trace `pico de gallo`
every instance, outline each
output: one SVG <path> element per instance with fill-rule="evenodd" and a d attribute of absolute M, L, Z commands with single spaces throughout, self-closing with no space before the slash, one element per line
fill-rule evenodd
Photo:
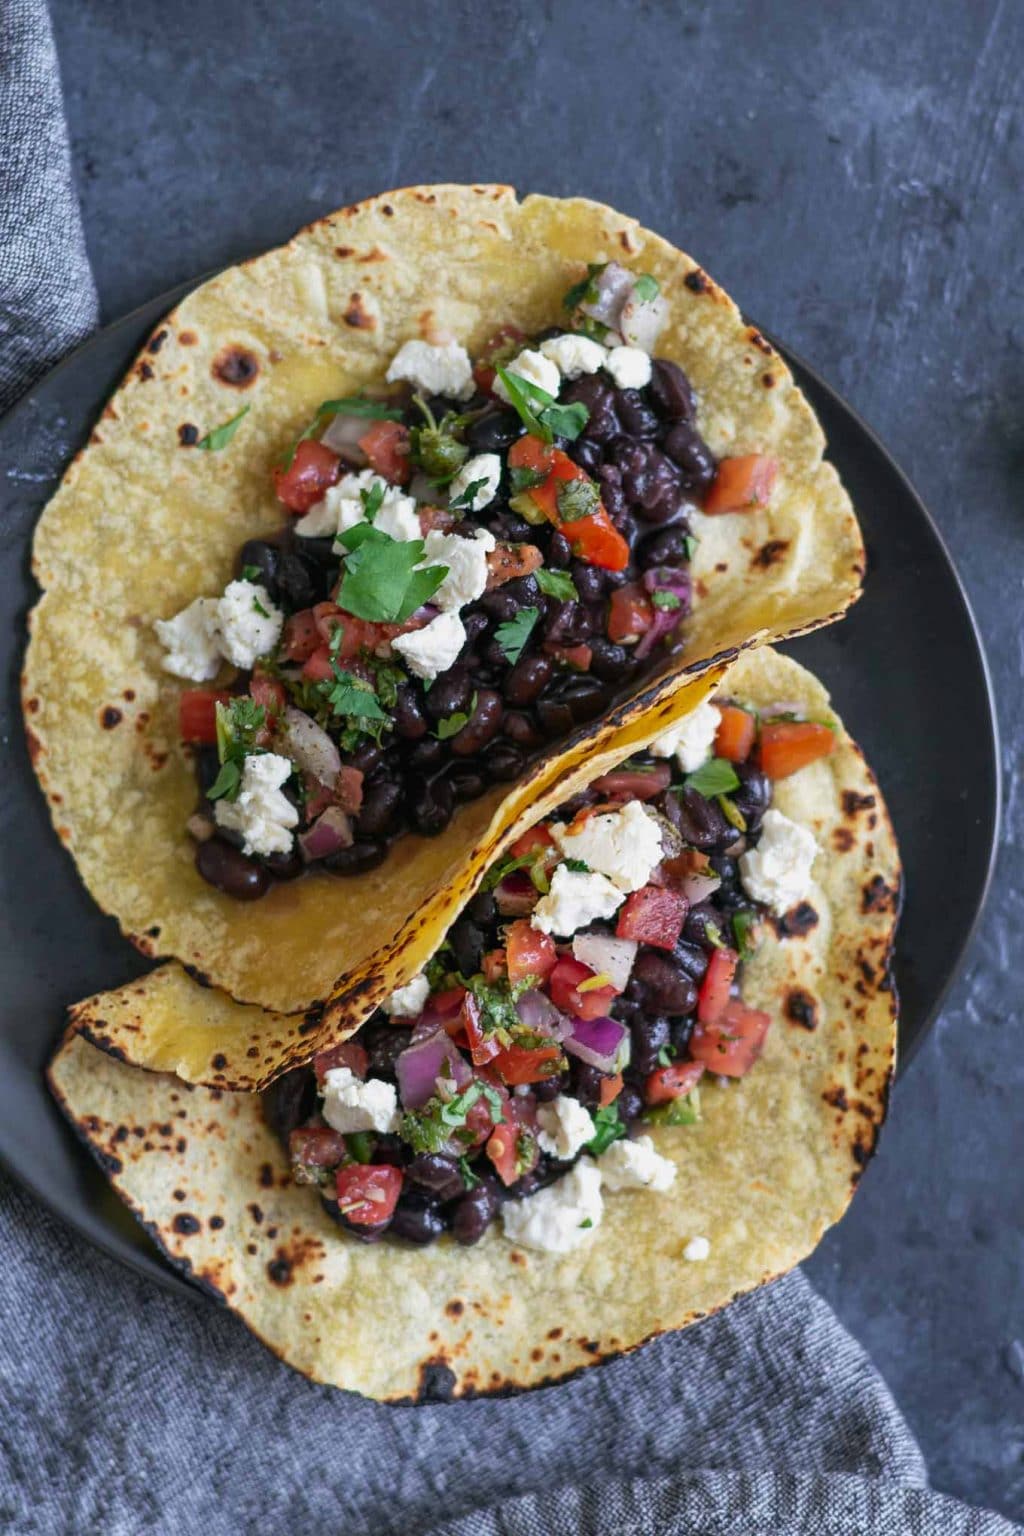
<path fill-rule="evenodd" d="M 679 626 L 691 607 L 692 511 L 741 512 L 768 505 L 779 466 L 765 454 L 716 459 L 697 430 L 695 391 L 677 363 L 651 355 L 669 310 L 655 278 L 611 262 L 594 266 L 564 297 L 564 323 L 532 336 L 503 325 L 474 358 L 456 340 L 409 341 L 399 348 L 378 388 L 324 404 L 271 470 L 285 522 L 277 535 L 247 541 L 238 552 L 236 576 L 220 597 L 201 598 L 156 626 L 167 669 L 191 684 L 180 696 L 180 734 L 194 753 L 200 796 L 189 826 L 202 879 L 234 897 L 252 900 L 313 866 L 353 876 L 382 863 L 393 840 L 407 830 L 437 836 L 460 804 L 519 777 L 532 757 L 607 710 L 679 643 Z M 244 411 L 194 446 L 223 452 L 243 424 Z"/>
<path fill-rule="evenodd" d="M 296 1181 L 317 1187 L 327 1212 L 355 1237 L 371 1243 L 387 1236 L 425 1245 L 449 1231 L 460 1244 L 475 1244 L 499 1214 L 507 1237 L 528 1246 L 562 1252 L 582 1244 L 601 1222 L 603 1189 L 669 1191 L 677 1170 L 648 1135 L 651 1125 L 692 1126 L 700 1120 L 700 1095 L 751 1072 L 764 1047 L 772 1016 L 743 1000 L 743 964 L 763 938 L 768 913 L 780 914 L 809 893 L 817 844 L 812 833 L 773 807 L 773 783 L 812 761 L 806 726 L 818 723 L 815 756 L 827 756 L 835 741 L 829 724 L 796 719 L 788 706 L 762 715 L 731 699 L 703 706 L 647 751 L 602 777 L 520 837 L 493 866 L 423 973 L 391 996 L 354 1037 L 278 1080 L 263 1097 L 266 1119 L 285 1141 Z M 692 1256 L 707 1256 L 702 1238 Z"/>

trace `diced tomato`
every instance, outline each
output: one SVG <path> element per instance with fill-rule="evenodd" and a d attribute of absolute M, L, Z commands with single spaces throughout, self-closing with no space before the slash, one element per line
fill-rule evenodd
<path fill-rule="evenodd" d="M 287 704 L 286 691 L 282 683 L 257 667 L 251 676 L 249 690 L 251 696 L 255 703 L 265 709 L 267 717 L 279 716 L 283 712 Z"/>
<path fill-rule="evenodd" d="M 692 1090 L 703 1074 L 703 1064 L 689 1061 L 669 1064 L 656 1069 L 647 1077 L 644 1088 L 645 1103 L 650 1106 L 666 1103 L 686 1095 Z"/>
<path fill-rule="evenodd" d="M 277 466 L 273 472 L 274 487 L 279 500 L 294 514 L 304 514 L 323 497 L 325 491 L 339 480 L 341 472 L 340 457 L 315 439 L 306 439 L 298 444 L 290 466 L 286 469 Z"/>
<path fill-rule="evenodd" d="M 819 722 L 770 722 L 762 726 L 760 744 L 760 765 L 764 773 L 772 780 L 784 778 L 813 762 L 832 753 L 835 746 L 835 734 L 827 727 Z"/>
<path fill-rule="evenodd" d="M 430 995 L 428 1006 L 429 1010 L 443 1018 L 460 1013 L 467 994 L 465 987 L 457 986 Z"/>
<path fill-rule="evenodd" d="M 485 1152 L 505 1186 L 512 1185 L 535 1165 L 539 1157 L 539 1149 L 534 1138 L 520 1126 L 505 1120 L 490 1133 Z"/>
<path fill-rule="evenodd" d="M 529 922 L 520 920 L 511 924 L 506 931 L 507 970 L 510 982 L 514 984 L 531 976 L 541 981 L 550 974 L 558 958 L 554 941 L 551 936 L 533 928 Z"/>
<path fill-rule="evenodd" d="M 332 656 L 327 645 L 322 645 L 310 655 L 305 662 L 302 669 L 302 676 L 313 681 L 326 681 L 333 678 Z"/>
<path fill-rule="evenodd" d="M 591 968 L 570 956 L 561 956 L 550 974 L 548 988 L 552 1001 L 561 1012 L 586 1020 L 607 1016 L 617 994 L 615 986 L 606 985 L 583 991 L 579 990 L 580 984 L 593 978 L 596 974 Z"/>
<path fill-rule="evenodd" d="M 309 1126 L 294 1129 L 289 1136 L 289 1155 L 293 1164 L 311 1167 L 331 1167 L 340 1162 L 346 1155 L 346 1145 L 342 1134 L 326 1126 Z"/>
<path fill-rule="evenodd" d="M 411 465 L 409 457 L 409 431 L 403 423 L 390 420 L 379 420 L 374 422 L 359 440 L 359 446 L 366 455 L 370 466 L 375 472 L 392 483 L 405 484 L 411 475 Z"/>
<path fill-rule="evenodd" d="M 538 471 L 547 468 L 547 479 L 530 488 L 528 493 L 532 500 L 549 521 L 560 527 L 562 522 L 558 504 L 558 493 L 562 484 L 578 481 L 590 481 L 588 474 L 560 449 L 542 445 L 544 452 L 543 456 L 533 449 L 529 450 L 529 461 L 526 467 Z M 512 463 L 512 454 L 519 448 L 520 438 L 510 452 L 509 462 Z M 571 524 L 572 529 L 586 519 L 578 519 Z M 520 450 L 520 455 L 524 455 L 527 450 Z"/>
<path fill-rule="evenodd" d="M 753 746 L 756 730 L 756 718 L 751 712 L 735 705 L 717 705 L 720 717 L 714 745 L 715 756 L 737 763 L 746 761 Z"/>
<path fill-rule="evenodd" d="M 216 742 L 216 703 L 227 704 L 230 696 L 227 692 L 200 688 L 184 690 L 179 698 L 179 728 L 181 739 L 186 742 L 211 745 Z"/>
<path fill-rule="evenodd" d="M 592 782 L 590 788 L 614 800 L 649 800 L 667 788 L 671 780 L 671 768 L 668 762 L 658 762 L 649 769 L 637 769 L 619 768 L 599 777 Z"/>
<path fill-rule="evenodd" d="M 760 508 L 767 505 L 780 467 L 775 459 L 766 455 L 753 454 L 721 459 L 717 472 L 703 505 L 704 512 L 711 515 Z"/>
<path fill-rule="evenodd" d="M 691 1035 L 688 1049 L 693 1061 L 703 1063 L 711 1072 L 732 1077 L 743 1076 L 762 1053 L 766 1036 L 771 1023 L 771 1015 L 766 1012 L 749 1008 L 739 998 L 730 998 L 720 1016 L 712 1023 L 697 1022 Z"/>
<path fill-rule="evenodd" d="M 510 466 L 546 472 L 548 478 L 529 489 L 528 494 L 541 512 L 563 533 L 577 557 L 602 568 L 616 571 L 625 569 L 629 562 L 629 547 L 601 505 L 589 516 L 567 521 L 562 518 L 558 504 L 559 485 L 563 483 L 591 478 L 563 452 L 528 435 L 513 444 L 508 457 Z"/>
<path fill-rule="evenodd" d="M 606 1107 L 615 1101 L 621 1092 L 623 1085 L 623 1076 L 621 1072 L 611 1076 L 602 1076 L 599 1089 L 599 1107 Z"/>
<path fill-rule="evenodd" d="M 313 1061 L 314 1069 L 318 1082 L 322 1082 L 327 1072 L 336 1067 L 348 1067 L 357 1078 L 365 1079 L 368 1063 L 367 1052 L 361 1044 L 354 1040 L 347 1040 L 316 1054 Z"/>
<path fill-rule="evenodd" d="M 321 646 L 322 640 L 313 609 L 305 609 L 295 613 L 286 620 L 283 631 L 281 656 L 286 662 L 304 662 Z"/>
<path fill-rule="evenodd" d="M 697 1017 L 701 1023 L 713 1023 L 721 1016 L 729 1001 L 730 988 L 734 980 L 739 961 L 739 953 L 723 946 L 712 951 L 698 996 Z"/>
<path fill-rule="evenodd" d="M 680 887 L 694 874 L 706 873 L 710 867 L 707 854 L 695 849 L 684 849 L 678 856 L 663 860 L 651 877 L 651 883 L 667 886 L 674 889 Z"/>
<path fill-rule="evenodd" d="M 559 529 L 568 540 L 573 553 L 576 557 L 600 568 L 618 572 L 627 568 L 630 558 L 629 544 L 616 528 L 605 509 L 601 507 L 595 513 L 571 522 L 561 522 Z"/>
<path fill-rule="evenodd" d="M 544 443 L 540 438 L 527 434 L 515 440 L 507 453 L 509 468 L 523 468 L 547 474 L 551 471 L 554 460 L 555 449 L 549 444 Z"/>
<path fill-rule="evenodd" d="M 499 980 L 507 974 L 507 964 L 506 951 L 501 948 L 496 948 L 485 953 L 482 962 L 482 970 L 486 981 L 493 983 Z"/>
<path fill-rule="evenodd" d="M 467 992 L 458 1017 L 474 1066 L 482 1066 L 494 1059 L 501 1052 L 501 1044 L 495 1035 L 485 1035 L 481 1025 L 481 1008 L 475 997 Z"/>
<path fill-rule="evenodd" d="M 608 624 L 608 638 L 617 643 L 638 638 L 647 633 L 654 621 L 655 611 L 649 595 L 639 582 L 632 582 L 612 591 Z"/>
<path fill-rule="evenodd" d="M 559 1046 L 554 1043 L 549 1046 L 525 1047 L 514 1044 L 500 1051 L 491 1064 L 493 1069 L 504 1083 L 510 1085 L 526 1084 L 546 1079 L 557 1071 L 562 1054 Z"/>
<path fill-rule="evenodd" d="M 465 1130 L 460 1133 L 460 1141 L 465 1140 L 471 1149 L 483 1145 L 489 1138 L 496 1125 L 495 1113 L 491 1098 L 495 1092 L 501 1101 L 498 1113 L 498 1122 L 507 1117 L 510 1097 L 508 1091 L 493 1070 L 493 1063 L 489 1063 L 477 1072 L 477 1077 L 491 1089 L 491 1097 L 482 1096 L 471 1106 L 467 1115 Z"/>
<path fill-rule="evenodd" d="M 343 765 L 340 769 L 333 788 L 333 803 L 348 814 L 358 814 L 362 806 L 364 776 L 363 772 L 349 765 Z"/>
<path fill-rule="evenodd" d="M 532 852 L 546 849 L 556 852 L 554 840 L 547 824 L 542 823 L 529 829 L 518 837 L 511 845 L 508 851 L 511 857 L 518 859 L 524 857 Z"/>
<path fill-rule="evenodd" d="M 389 1164 L 363 1164 L 353 1163 L 338 1169 L 336 1175 L 336 1188 L 339 1210 L 349 1222 L 359 1226 L 378 1227 L 390 1221 L 402 1189 L 403 1177 L 401 1169 Z"/>
<path fill-rule="evenodd" d="M 669 950 L 673 949 L 679 939 L 689 906 L 686 897 L 676 891 L 651 884 L 628 895 L 618 914 L 616 932 L 618 937 Z"/>
<path fill-rule="evenodd" d="M 514 325 L 505 325 L 500 328 L 484 346 L 473 368 L 473 376 L 479 390 L 484 393 L 491 393 L 496 375 L 496 366 L 504 358 L 511 360 L 521 349 L 527 338 L 524 332 Z"/>
<path fill-rule="evenodd" d="M 562 646 L 549 642 L 545 642 L 543 648 L 546 654 L 578 671 L 583 672 L 589 671 L 592 661 L 593 654 L 592 649 L 589 645 L 583 644 L 572 646 Z"/>
<path fill-rule="evenodd" d="M 486 556 L 488 572 L 486 590 L 492 590 L 512 580 L 530 575 L 543 564 L 543 555 L 538 547 L 530 543 L 499 543 Z"/>

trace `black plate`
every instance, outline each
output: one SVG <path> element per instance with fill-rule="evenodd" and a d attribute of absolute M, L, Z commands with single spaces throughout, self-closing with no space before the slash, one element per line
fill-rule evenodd
<path fill-rule="evenodd" d="M 934 1019 L 980 914 L 993 862 L 1000 799 L 996 723 L 985 660 L 972 612 L 942 540 L 921 501 L 879 442 L 845 403 L 805 365 L 785 353 L 827 431 L 830 453 L 858 508 L 870 555 L 866 593 L 846 621 L 798 642 L 793 652 L 831 687 L 837 707 L 880 777 L 900 837 L 908 893 L 896 961 L 904 1065 Z M 137 350 L 158 320 L 193 285 L 183 285 L 104 330 L 58 366 L 0 424 L 0 597 L 6 617 L 2 643 L 6 686 L 0 714 L 3 938 L 0 942 L 4 983 L 0 1000 L 0 1162 L 82 1235 L 147 1276 L 189 1295 L 200 1293 L 171 1270 L 117 1200 L 70 1132 L 47 1093 L 42 1074 L 69 1002 L 130 979 L 147 967 L 90 900 L 55 835 L 28 761 L 17 693 L 26 612 L 36 596 L 29 572 L 29 543 L 37 515 Z M 949 882 L 949 847 L 957 849 L 957 881 Z M 956 720 L 955 751 L 947 728 Z"/>

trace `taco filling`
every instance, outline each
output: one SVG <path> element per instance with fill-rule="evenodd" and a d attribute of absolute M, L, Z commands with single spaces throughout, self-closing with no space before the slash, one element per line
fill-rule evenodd
<path fill-rule="evenodd" d="M 407 341 L 395 354 L 378 389 L 325 403 L 272 473 L 288 521 L 277 535 L 247 541 L 237 553 L 237 574 L 220 597 L 202 597 L 156 627 L 168 672 L 199 685 L 213 682 L 227 661 L 237 672 L 227 688 L 191 687 L 180 698 L 180 736 L 194 748 L 201 803 L 188 823 L 202 879 L 232 897 L 253 900 L 314 864 L 341 874 L 358 874 L 384 862 L 391 842 L 407 830 L 431 836 L 445 831 L 457 805 L 520 777 L 531 757 L 606 711 L 679 646 L 678 627 L 692 606 L 690 512 L 740 511 L 767 506 L 777 472 L 776 459 L 756 453 L 717 461 L 696 428 L 696 394 L 678 363 L 651 355 L 669 310 L 655 278 L 608 261 L 565 294 L 566 324 L 532 336 L 504 325 L 474 359 L 458 341 Z M 198 446 L 226 447 L 239 416 Z"/>
<path fill-rule="evenodd" d="M 760 1056 L 772 1016 L 742 1000 L 743 965 L 767 916 L 782 918 L 807 896 L 818 846 L 814 834 L 772 807 L 773 784 L 834 750 L 832 722 L 806 719 L 789 703 L 761 711 L 732 700 L 704 703 L 649 750 L 600 778 L 518 839 L 490 871 L 425 971 L 392 995 L 355 1036 L 281 1078 L 264 1095 L 264 1115 L 286 1142 L 296 1182 L 318 1186 L 328 1214 L 364 1242 L 391 1235 L 424 1245 L 449 1230 L 461 1244 L 475 1244 L 500 1213 L 506 1236 L 521 1245 L 563 1253 L 584 1243 L 603 1218 L 602 1189 L 670 1191 L 677 1169 L 645 1132 L 650 1125 L 688 1126 L 700 1118 L 700 1091 L 746 1075 Z M 687 1256 L 707 1257 L 703 1240 Z"/>

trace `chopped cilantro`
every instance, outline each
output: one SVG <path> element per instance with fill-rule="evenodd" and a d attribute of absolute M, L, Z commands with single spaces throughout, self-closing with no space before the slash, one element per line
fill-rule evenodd
<path fill-rule="evenodd" d="M 474 692 L 468 711 L 458 711 L 446 718 L 439 721 L 436 733 L 436 738 L 441 741 L 447 740 L 463 729 L 476 709 L 478 695 Z"/>
<path fill-rule="evenodd" d="M 372 523 L 383 502 L 385 491 L 385 487 L 382 481 L 378 480 L 368 489 L 362 488 L 359 493 L 363 508 L 366 521 Z"/>
<path fill-rule="evenodd" d="M 213 452 L 220 451 L 230 443 L 245 416 L 249 413 L 251 406 L 246 404 L 236 416 L 209 432 L 195 444 L 197 449 Z"/>
<path fill-rule="evenodd" d="M 315 436 L 323 425 L 326 418 L 338 415 L 345 415 L 365 419 L 401 421 L 402 413 L 400 409 L 391 408 L 380 402 L 372 400 L 361 395 L 325 401 L 321 403 L 312 421 L 298 436 L 282 458 L 281 467 L 286 470 L 290 468 L 300 443 Z"/>
<path fill-rule="evenodd" d="M 660 1065 L 664 1067 L 670 1066 L 676 1056 L 676 1049 L 670 1044 L 666 1044 L 661 1047 L 658 1053 L 657 1059 Z"/>
<path fill-rule="evenodd" d="M 518 494 L 543 483 L 548 477 L 548 471 L 540 469 L 535 469 L 524 466 L 511 467 L 509 474 L 510 486 L 513 494 Z"/>
<path fill-rule="evenodd" d="M 697 770 L 684 778 L 684 787 L 695 790 L 707 799 L 711 799 L 719 795 L 727 794 L 739 787 L 740 782 L 731 762 L 726 759 L 714 757 Z"/>
<path fill-rule="evenodd" d="M 593 1115 L 595 1127 L 595 1135 L 586 1145 L 586 1150 L 596 1157 L 602 1155 L 614 1141 L 626 1135 L 626 1128 L 620 1118 L 617 1104 L 613 1102 L 596 1110 Z"/>
<path fill-rule="evenodd" d="M 575 402 L 565 405 L 555 404 L 542 412 L 542 421 L 554 434 L 574 442 L 583 431 L 589 418 L 589 411 L 582 402 Z"/>
<path fill-rule="evenodd" d="M 650 1123 L 673 1126 L 693 1125 L 701 1121 L 699 1089 L 695 1087 L 687 1094 L 645 1111 L 644 1119 Z"/>
<path fill-rule="evenodd" d="M 595 278 L 604 271 L 608 263 L 588 263 L 587 275 L 569 288 L 563 296 L 562 305 L 566 310 L 571 312 L 585 302 L 592 302 L 596 297 L 596 291 Z"/>
<path fill-rule="evenodd" d="M 465 489 L 457 496 L 449 500 L 449 510 L 473 510 L 475 498 L 479 491 L 486 489 L 488 481 L 485 477 L 469 482 Z"/>
<path fill-rule="evenodd" d="M 271 617 L 268 612 L 261 603 L 258 598 L 254 595 L 252 599 L 252 606 L 254 611 L 259 615 L 265 618 Z"/>
<path fill-rule="evenodd" d="M 396 541 L 367 524 L 360 524 L 340 536 L 339 540 L 349 551 L 337 600 L 340 607 L 360 618 L 375 622 L 402 623 L 433 596 L 447 575 L 449 568 L 443 565 L 417 569 L 424 554 L 423 540 Z"/>
<path fill-rule="evenodd" d="M 481 1180 L 479 1176 L 474 1172 L 467 1157 L 464 1155 L 459 1158 L 459 1167 L 466 1188 L 471 1189 L 480 1184 Z"/>
<path fill-rule="evenodd" d="M 578 1225 L 580 1229 L 592 1229 L 594 1224 L 592 1218 L 588 1217 L 581 1221 Z"/>
<path fill-rule="evenodd" d="M 372 1160 L 374 1149 L 374 1139 L 367 1131 L 348 1133 L 345 1138 L 346 1149 L 354 1160 L 361 1164 L 369 1164 Z"/>
<path fill-rule="evenodd" d="M 266 722 L 266 710 L 246 694 L 231 699 L 226 705 L 218 701 L 215 708 L 217 750 L 221 767 L 216 779 L 207 792 L 208 799 L 236 799 L 240 788 L 245 756 L 255 750 L 255 738 Z"/>
<path fill-rule="evenodd" d="M 542 566 L 533 573 L 536 580 L 543 594 L 555 598 L 560 601 L 572 601 L 578 599 L 578 593 L 574 582 L 567 572 L 548 569 Z"/>
<path fill-rule="evenodd" d="M 573 522 L 592 515 L 600 506 L 600 495 L 596 484 L 588 478 L 559 482 L 557 494 L 557 503 L 559 515 L 563 522 Z"/>
<path fill-rule="evenodd" d="M 651 601 L 656 608 L 666 611 L 676 611 L 682 606 L 680 597 L 673 591 L 666 589 L 657 589 L 651 595 Z"/>
<path fill-rule="evenodd" d="M 360 727 L 364 721 L 386 722 L 389 718 L 382 708 L 372 687 L 369 683 L 342 668 L 334 657 L 331 658 L 333 680 L 325 680 L 321 686 L 322 693 L 334 714 L 357 722 Z"/>
<path fill-rule="evenodd" d="M 758 921 L 757 913 L 751 909 L 741 909 L 732 915 L 732 926 L 737 949 L 741 960 L 749 959 L 756 949 L 756 942 L 753 937 L 752 932 Z"/>
<path fill-rule="evenodd" d="M 561 406 L 550 393 L 520 376 L 510 373 L 508 369 L 499 366 L 497 373 L 505 388 L 511 404 L 530 433 L 550 444 L 555 434 L 574 440 L 580 435 L 589 417 L 588 409 L 580 402 Z"/>
<path fill-rule="evenodd" d="M 684 539 L 687 560 L 691 562 L 693 561 L 699 541 L 698 537 L 692 534 L 687 534 Z"/>
<path fill-rule="evenodd" d="M 650 274 L 640 274 L 633 286 L 633 293 L 637 300 L 643 303 L 650 303 L 657 297 L 660 291 L 660 286 L 657 280 Z"/>
<path fill-rule="evenodd" d="M 590 866 L 583 860 L 576 858 L 568 858 L 564 860 L 565 868 L 574 873 L 591 873 Z"/>
<path fill-rule="evenodd" d="M 247 564 L 242 567 L 241 575 L 241 579 L 251 583 L 256 582 L 262 582 L 263 578 L 263 573 L 257 565 Z"/>
<path fill-rule="evenodd" d="M 510 664 L 514 665 L 521 655 L 539 618 L 539 610 L 535 607 L 528 607 L 519 610 L 512 619 L 503 623 L 496 629 L 494 637 Z"/>

